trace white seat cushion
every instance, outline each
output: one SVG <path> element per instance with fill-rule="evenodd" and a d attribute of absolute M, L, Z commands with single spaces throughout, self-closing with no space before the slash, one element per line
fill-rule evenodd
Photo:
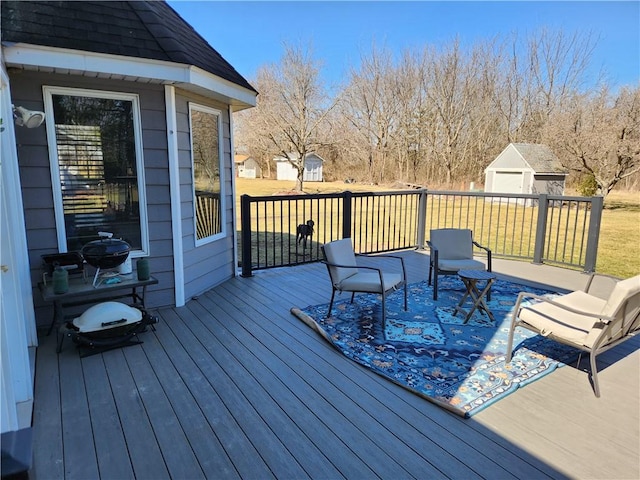
<path fill-rule="evenodd" d="M 401 274 L 395 273 L 385 273 L 384 271 L 382 275 L 384 288 L 381 287 L 380 282 L 380 277 L 377 272 L 369 271 L 359 271 L 359 272 L 343 280 L 336 286 L 339 290 L 363 292 L 376 293 L 382 293 L 402 283 L 402 278 Z"/>
<path fill-rule="evenodd" d="M 470 259 L 464 259 L 454 260 L 444 259 L 438 261 L 438 268 L 439 270 L 456 272 L 460 270 L 485 270 L 485 264 L 481 261 Z"/>
<path fill-rule="evenodd" d="M 570 312 L 554 305 L 542 302 L 522 309 L 519 315 L 519 319 L 539 330 L 543 336 L 556 337 L 580 346 L 591 347 L 590 343 L 598 336 L 589 334 L 598 322 L 596 318 Z M 579 310 L 595 314 L 602 312 L 607 301 L 581 291 L 576 291 L 553 300 L 558 303 Z"/>

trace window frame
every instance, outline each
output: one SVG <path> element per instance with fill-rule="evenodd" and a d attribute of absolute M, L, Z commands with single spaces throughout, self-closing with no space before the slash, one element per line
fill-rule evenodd
<path fill-rule="evenodd" d="M 141 248 L 130 251 L 130 257 L 137 257 L 149 255 L 149 230 L 147 210 L 145 174 L 142 135 L 142 127 L 139 98 L 138 94 L 119 92 L 43 85 L 43 94 L 45 109 L 45 118 L 50 169 L 58 247 L 59 253 L 67 253 L 67 241 L 62 194 L 62 186 L 60 180 L 60 165 L 56 138 L 53 102 L 53 95 L 60 95 L 86 97 L 127 101 L 132 102 L 132 109 L 134 136 L 140 222 Z"/>
<path fill-rule="evenodd" d="M 226 199 L 225 184 L 224 163 L 223 122 L 224 118 L 221 110 L 193 102 L 189 102 L 189 131 L 191 170 L 192 194 L 193 220 L 193 231 L 195 247 L 199 247 L 227 237 L 226 218 Z M 220 191 L 220 222 L 221 230 L 217 233 L 198 240 L 197 223 L 197 203 L 196 199 L 195 166 L 193 140 L 193 118 L 192 114 L 193 110 L 217 116 L 218 134 L 218 151 Z"/>

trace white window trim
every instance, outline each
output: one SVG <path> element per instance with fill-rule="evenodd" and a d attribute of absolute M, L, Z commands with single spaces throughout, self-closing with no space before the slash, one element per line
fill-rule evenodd
<path fill-rule="evenodd" d="M 189 131 L 191 158 L 192 190 L 193 221 L 195 246 L 199 247 L 226 237 L 226 193 L 224 187 L 225 183 L 224 172 L 224 159 L 223 154 L 224 150 L 223 133 L 223 116 L 221 110 L 216 109 L 191 102 L 189 102 Z M 218 146 L 220 181 L 220 210 L 221 232 L 201 239 L 197 238 L 196 196 L 195 189 L 195 171 L 193 151 L 193 141 L 192 112 L 194 110 L 218 116 Z"/>
<path fill-rule="evenodd" d="M 52 95 L 58 95 L 79 96 L 128 101 L 132 101 L 137 176 L 141 235 L 141 250 L 132 250 L 129 257 L 136 257 L 149 255 L 149 241 L 145 175 L 142 136 L 142 130 L 139 99 L 138 94 L 76 88 L 45 86 L 43 88 L 43 95 L 45 106 L 46 127 L 53 194 L 53 198 L 59 253 L 67 253 L 67 242 L 62 199 L 62 190 L 60 180 L 60 174 Z"/>

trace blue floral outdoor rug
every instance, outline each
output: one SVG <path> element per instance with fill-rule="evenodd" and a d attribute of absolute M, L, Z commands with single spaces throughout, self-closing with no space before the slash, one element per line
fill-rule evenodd
<path fill-rule="evenodd" d="M 578 351 L 521 328 L 517 328 L 514 342 L 515 352 L 511 363 L 504 364 L 511 315 L 519 292 L 525 290 L 542 295 L 556 295 L 551 292 L 499 280 L 494 283 L 488 305 L 495 317 L 494 323 L 482 312 L 476 311 L 467 324 L 463 324 L 463 315 L 454 316 L 454 309 L 464 292 L 464 286 L 457 277 L 451 276 L 440 279 L 439 298 L 437 302 L 433 302 L 432 289 L 425 281 L 408 286 L 408 312 L 402 310 L 403 294 L 401 290 L 387 296 L 386 330 L 382 331 L 380 296 L 372 294 L 356 294 L 354 304 L 350 303 L 350 293 L 342 296 L 347 299 L 335 303 L 331 316 L 326 318 L 328 304 L 291 309 L 292 313 L 317 331 L 347 357 L 440 406 L 467 418 L 523 386 L 534 381 L 577 358 Z"/>

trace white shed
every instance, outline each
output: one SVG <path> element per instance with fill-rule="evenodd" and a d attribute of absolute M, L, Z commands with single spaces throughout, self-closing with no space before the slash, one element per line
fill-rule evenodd
<path fill-rule="evenodd" d="M 303 180 L 304 182 L 319 182 L 323 181 L 323 167 L 324 159 L 315 153 L 308 153 L 305 158 Z M 276 163 L 276 180 L 291 180 L 295 181 L 297 178 L 297 172 L 295 167 L 283 156 L 278 156 L 273 159 Z M 297 158 L 296 154 L 290 154 L 290 158 Z"/>
<path fill-rule="evenodd" d="M 247 155 L 235 155 L 234 161 L 236 170 L 236 175 L 240 178 L 261 178 L 262 174 L 262 170 L 257 161 L 251 157 Z"/>
<path fill-rule="evenodd" d="M 568 173 L 564 168 L 557 157 L 548 146 L 540 144 L 512 143 L 505 148 L 485 170 L 485 192 L 492 193 L 527 194 L 539 194 L 562 195 L 564 191 L 565 179 Z"/>

